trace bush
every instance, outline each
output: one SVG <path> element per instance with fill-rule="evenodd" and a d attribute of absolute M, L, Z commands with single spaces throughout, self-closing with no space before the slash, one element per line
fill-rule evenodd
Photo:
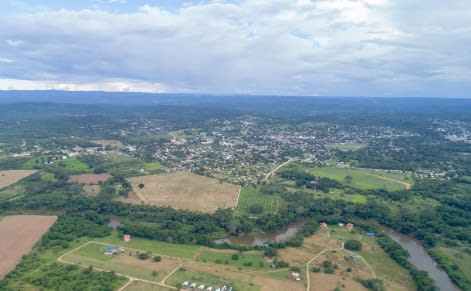
<path fill-rule="evenodd" d="M 142 183 L 141 183 L 137 186 L 141 189 L 143 189 L 145 185 Z"/>
<path fill-rule="evenodd" d="M 321 269 L 318 267 L 312 267 L 311 270 L 311 272 L 318 273 L 319 273 Z"/>
<path fill-rule="evenodd" d="M 239 255 L 237 254 L 233 254 L 232 256 L 232 260 L 238 260 L 239 259 Z"/>
<path fill-rule="evenodd" d="M 293 272 L 301 273 L 299 272 L 301 272 L 301 268 L 297 267 L 298 266 L 294 266 L 289 269 Z"/>
<path fill-rule="evenodd" d="M 356 240 L 348 240 L 345 244 L 345 249 L 353 251 L 360 251 L 362 248 L 362 243 L 360 241 Z"/>
<path fill-rule="evenodd" d="M 154 262 L 160 262 L 162 258 L 159 256 L 155 256 L 153 259 Z"/>
<path fill-rule="evenodd" d="M 149 258 L 149 254 L 145 253 L 139 253 L 138 256 L 139 259 L 143 260 L 147 260 Z"/>
<path fill-rule="evenodd" d="M 259 214 L 263 213 L 264 209 L 264 207 L 262 205 L 258 204 L 253 204 L 249 206 L 247 210 L 248 210 L 249 213 L 254 214 Z"/>

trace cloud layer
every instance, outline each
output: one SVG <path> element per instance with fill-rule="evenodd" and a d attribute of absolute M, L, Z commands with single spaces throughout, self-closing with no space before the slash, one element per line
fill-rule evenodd
<path fill-rule="evenodd" d="M 471 18 L 469 1 L 453 1 L 453 5 L 442 1 L 378 0 L 251 0 L 228 3 L 220 1 L 184 5 L 177 9 L 167 10 L 156 6 L 144 5 L 133 11 L 119 12 L 94 6 L 90 9 L 53 9 L 35 13 L 15 13 L 0 17 L 0 89 L 48 89 L 166 92 L 184 92 L 319 95 L 370 96 L 423 96 L 468 97 L 471 87 L 471 56 L 468 51 L 471 46 Z"/>

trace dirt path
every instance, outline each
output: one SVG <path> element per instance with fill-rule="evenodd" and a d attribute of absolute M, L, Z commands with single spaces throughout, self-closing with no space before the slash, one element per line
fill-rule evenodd
<path fill-rule="evenodd" d="M 295 158 L 290 158 L 289 160 L 281 164 L 271 171 L 265 175 L 264 179 L 265 181 L 278 170 L 282 167 L 286 165 L 295 160 Z"/>
<path fill-rule="evenodd" d="M 386 180 L 388 180 L 396 182 L 401 184 L 405 186 L 407 188 L 405 189 L 409 189 L 413 186 L 411 185 L 413 184 L 405 182 L 395 179 L 379 175 L 370 173 L 369 172 L 359 171 L 360 172 L 367 175 L 372 176 Z"/>
<path fill-rule="evenodd" d="M 237 207 L 239 202 L 239 201 L 242 188 L 240 185 L 237 198 L 234 208 L 233 206 L 234 211 Z"/>
<path fill-rule="evenodd" d="M 308 261 L 306 265 L 306 270 L 307 284 L 306 291 L 310 291 L 310 272 L 309 267 L 312 262 L 320 256 L 325 253 L 331 251 L 339 251 L 344 249 L 344 242 L 342 242 L 342 244 L 341 248 L 333 248 L 325 249 L 320 252 Z"/>
<path fill-rule="evenodd" d="M 148 203 L 148 201 L 145 197 L 140 191 L 139 189 L 135 189 L 136 196 L 143 202 L 146 203 Z"/>
<path fill-rule="evenodd" d="M 165 282 L 169 277 L 170 279 L 170 275 L 171 277 L 179 268 L 183 266 L 183 263 L 180 263 L 176 268 L 161 280 L 160 283 L 166 285 Z"/>

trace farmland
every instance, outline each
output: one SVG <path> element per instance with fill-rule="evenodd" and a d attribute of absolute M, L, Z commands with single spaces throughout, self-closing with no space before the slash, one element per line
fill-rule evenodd
<path fill-rule="evenodd" d="M 145 203 L 162 206 L 168 206 L 177 209 L 183 209 L 204 212 L 213 212 L 220 208 L 233 208 L 236 206 L 240 187 L 235 185 L 219 182 L 218 180 L 184 172 L 180 172 L 167 175 L 157 175 L 134 177 L 128 179 L 133 188 L 133 192 L 130 193 L 129 198 L 121 200 L 124 202 L 137 203 Z"/>
<path fill-rule="evenodd" d="M 6 170 L 4 171 L 0 171 L 0 189 L 2 189 L 9 186 L 30 175 L 31 175 L 37 171 L 29 170 Z"/>
<path fill-rule="evenodd" d="M 0 222 L 0 235 L 1 239 L 0 246 L 0 256 L 2 259 L 0 262 L 0 280 L 19 263 L 23 255 L 27 254 L 32 248 L 34 245 L 51 226 L 56 221 L 57 217 L 53 216 L 34 216 L 23 215 L 19 216 L 8 216 L 3 218 Z"/>
<path fill-rule="evenodd" d="M 99 182 L 104 182 L 108 180 L 111 176 L 108 174 L 102 173 L 104 174 L 89 174 L 73 175 L 69 176 L 69 182 L 77 183 L 80 184 L 95 185 L 101 183 Z"/>
<path fill-rule="evenodd" d="M 282 201 L 278 196 L 268 195 L 259 193 L 256 189 L 247 187 L 243 187 L 241 191 L 238 204 L 236 209 L 241 212 L 248 212 L 250 206 L 255 205 L 259 205 L 263 207 L 264 211 L 269 212 L 276 212 L 281 205 Z"/>
<path fill-rule="evenodd" d="M 406 175 L 402 175 L 403 179 L 399 180 L 398 174 L 394 175 L 394 178 L 389 177 L 390 174 L 384 171 L 377 171 L 373 172 L 358 168 L 348 168 L 326 167 L 319 167 L 315 168 L 312 168 L 308 170 L 311 174 L 322 177 L 326 177 L 342 183 L 346 183 L 353 187 L 364 190 L 373 189 L 384 189 L 390 191 L 402 190 L 410 187 L 410 183 L 404 181 Z M 348 175 L 352 178 L 350 183 L 345 182 Z"/>

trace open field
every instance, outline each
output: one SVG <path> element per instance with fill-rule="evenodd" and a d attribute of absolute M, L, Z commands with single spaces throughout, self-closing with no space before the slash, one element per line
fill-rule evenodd
<path fill-rule="evenodd" d="M 6 170 L 4 171 L 0 171 L 0 189 L 7 187 L 30 175 L 31 175 L 37 171 L 31 170 Z"/>
<path fill-rule="evenodd" d="M 20 216 L 7 216 L 0 221 L 0 259 L 0 280 L 19 263 L 23 255 L 27 254 L 38 240 L 42 237 L 54 223 L 58 217 L 54 216 L 35 216 L 24 215 Z"/>
<path fill-rule="evenodd" d="M 236 251 L 232 252 L 223 252 L 219 251 L 203 250 L 196 260 L 206 262 L 210 262 L 221 265 L 227 265 L 229 266 L 253 269 L 261 269 L 270 267 L 265 263 L 263 252 L 259 252 L 243 253 L 238 254 Z M 233 259 L 232 257 L 235 253 L 237 255 L 237 259 Z"/>
<path fill-rule="evenodd" d="M 97 144 L 103 146 L 103 147 L 108 146 L 120 148 L 124 146 L 120 141 L 116 140 L 92 140 L 91 142 L 95 144 Z"/>
<path fill-rule="evenodd" d="M 356 143 L 347 143 L 343 144 L 333 144 L 331 145 L 332 147 L 341 151 L 355 151 L 364 148 L 365 146 L 364 144 Z"/>
<path fill-rule="evenodd" d="M 359 189 L 367 190 L 370 189 L 384 189 L 390 191 L 402 190 L 411 187 L 411 183 L 403 181 L 407 175 L 404 175 L 404 179 L 401 179 L 388 177 L 389 173 L 377 170 L 373 173 L 364 169 L 356 168 L 321 167 L 307 169 L 311 174 L 322 177 L 326 177 L 332 179 Z M 346 177 L 350 176 L 352 179 L 350 183 L 346 183 Z"/>
<path fill-rule="evenodd" d="M 122 198 L 121 201 L 132 203 L 145 203 L 162 206 L 168 206 L 177 209 L 181 209 L 204 212 L 213 212 L 220 208 L 235 208 L 238 199 L 240 187 L 238 186 L 226 183 L 221 183 L 217 180 L 185 172 L 180 172 L 166 175 L 157 175 L 134 177 L 128 179 L 134 190 L 129 194 L 129 198 Z M 143 188 L 138 187 L 143 184 Z"/>
<path fill-rule="evenodd" d="M 101 182 L 105 182 L 106 181 L 111 177 L 109 174 L 104 173 L 102 174 L 89 174 L 73 175 L 69 176 L 69 182 L 81 184 L 93 185 L 98 184 Z"/>
<path fill-rule="evenodd" d="M 128 291 L 169 291 L 174 290 L 162 286 L 144 282 L 140 281 L 133 281 L 133 282 L 123 290 Z"/>
<path fill-rule="evenodd" d="M 249 207 L 255 204 L 262 206 L 264 209 L 264 211 L 271 212 L 276 212 L 281 205 L 282 199 L 276 196 L 272 195 L 266 195 L 258 193 L 254 188 L 243 187 L 241 191 L 237 208 L 238 211 L 248 212 L 247 211 Z"/>

